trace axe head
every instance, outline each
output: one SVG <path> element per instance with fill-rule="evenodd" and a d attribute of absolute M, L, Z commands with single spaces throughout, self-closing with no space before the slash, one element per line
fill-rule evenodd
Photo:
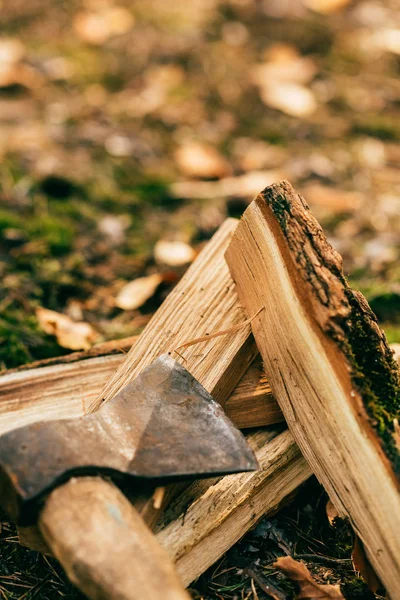
<path fill-rule="evenodd" d="M 40 422 L 12 431 L 0 437 L 0 478 L 1 492 L 0 503 L 13 520 L 25 526 L 34 522 L 41 503 L 46 494 L 72 476 L 96 474 L 110 476 L 121 488 L 146 480 L 158 484 L 176 479 L 204 477 L 258 469 L 258 463 L 245 438 L 225 415 L 221 407 L 189 372 L 169 356 L 163 355 L 156 360 L 109 402 L 104 404 L 94 413 L 76 419 Z"/>

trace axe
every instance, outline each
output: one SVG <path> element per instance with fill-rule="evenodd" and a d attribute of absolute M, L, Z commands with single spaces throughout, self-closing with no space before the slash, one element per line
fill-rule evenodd
<path fill-rule="evenodd" d="M 258 469 L 258 464 L 244 437 L 225 416 L 221 407 L 188 371 L 168 355 L 161 355 L 110 401 L 102 405 L 96 412 L 77 419 L 40 422 L 11 431 L 0 438 L 0 465 L 1 505 L 12 520 L 24 526 L 37 522 L 48 545 L 64 567 L 72 582 L 93 599 L 113 598 L 120 600 L 183 600 L 189 598 L 178 578 L 166 552 L 161 548 L 130 502 L 119 490 L 130 496 L 138 491 L 176 480 L 212 476 Z M 98 545 L 97 534 L 100 530 L 103 544 Z M 108 547 L 103 546 L 106 532 Z"/>

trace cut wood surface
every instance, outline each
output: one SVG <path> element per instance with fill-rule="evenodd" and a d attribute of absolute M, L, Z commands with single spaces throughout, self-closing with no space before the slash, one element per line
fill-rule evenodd
<path fill-rule="evenodd" d="M 294 437 L 315 474 L 323 484 L 340 513 L 348 515 L 355 530 L 365 546 L 369 559 L 393 600 L 400 598 L 400 501 L 398 473 L 400 444 L 397 421 L 400 407 L 399 371 L 387 342 L 364 298 L 350 289 L 343 275 L 340 256 L 332 249 L 304 201 L 286 181 L 265 189 L 247 209 L 236 231 L 226 257 L 241 300 L 249 316 L 264 308 L 252 323 L 253 333 L 264 361 L 267 377 Z"/>
<path fill-rule="evenodd" d="M 39 366 L 31 369 L 6 372 L 0 376 L 0 433 L 40 420 L 77 417 L 86 414 L 86 406 L 90 406 L 101 392 L 107 381 L 123 362 L 124 354 L 120 353 L 84 359 L 84 353 L 75 353 L 80 359 L 66 363 Z M 273 424 L 283 421 L 283 416 L 272 395 L 271 390 L 263 371 L 261 359 L 258 355 L 241 379 L 229 397 L 224 407 L 226 413 L 239 428 L 247 428 Z M 128 338 L 128 346 L 125 340 L 120 340 L 119 348 L 129 349 L 139 338 Z M 106 343 L 106 349 L 110 348 L 110 344 Z"/>

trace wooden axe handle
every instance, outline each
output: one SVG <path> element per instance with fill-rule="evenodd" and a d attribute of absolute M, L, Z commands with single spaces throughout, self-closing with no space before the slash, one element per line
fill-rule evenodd
<path fill-rule="evenodd" d="M 147 600 L 189 600 L 190 596 L 186 591 L 167 552 L 159 544 L 137 511 L 124 495 L 112 484 L 98 477 L 82 477 L 72 479 L 51 493 L 39 517 L 39 528 L 48 545 L 65 570 L 70 580 L 85 594 L 93 600 Z"/>

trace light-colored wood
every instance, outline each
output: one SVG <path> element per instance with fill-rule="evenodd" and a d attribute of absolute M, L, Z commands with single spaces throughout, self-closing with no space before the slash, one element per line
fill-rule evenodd
<path fill-rule="evenodd" d="M 75 362 L 64 363 L 5 373 L 0 378 L 0 434 L 10 430 L 41 420 L 79 417 L 86 413 L 85 407 L 93 403 L 107 381 L 122 363 L 125 356 L 121 353 L 85 359 L 81 358 Z M 270 387 L 263 372 L 261 359 L 259 355 L 243 376 L 224 405 L 225 412 L 240 429 L 274 424 L 283 421 L 283 416 L 272 395 Z M 135 343 L 138 338 L 128 338 Z"/>
<path fill-rule="evenodd" d="M 253 332 L 264 361 L 267 377 L 293 435 L 314 472 L 325 487 L 338 510 L 348 516 L 357 534 L 363 542 L 373 566 L 393 600 L 400 599 L 400 504 L 399 483 L 392 466 L 399 459 L 395 436 L 395 418 L 399 413 L 399 382 L 398 371 L 386 341 L 364 299 L 350 289 L 343 276 L 340 257 L 327 242 L 321 229 L 304 202 L 286 181 L 265 189 L 246 210 L 226 255 L 241 300 L 249 317 L 264 305 L 264 309 L 252 323 Z M 367 413 L 379 406 L 385 407 L 378 421 Z M 377 433 L 376 424 L 385 424 L 383 442 Z M 392 407 L 387 406 L 391 397 Z"/>
<path fill-rule="evenodd" d="M 271 516 L 285 503 L 289 501 L 295 491 L 311 474 L 311 470 L 300 452 L 291 435 L 287 430 L 279 434 L 273 430 L 264 430 L 249 435 L 248 440 L 255 451 L 262 470 L 258 472 L 227 476 L 210 480 L 196 481 L 187 488 L 168 506 L 157 528 L 157 539 L 176 563 L 176 567 L 183 582 L 187 585 L 201 574 L 219 558 L 254 525 L 263 515 Z M 29 529 L 21 531 L 24 545 L 42 552 L 50 552 L 37 530 Z"/>
<path fill-rule="evenodd" d="M 39 518 L 39 526 L 46 541 L 62 564 L 70 580 L 82 590 L 91 600 L 143 600 L 147 598 L 157 598 L 165 600 L 189 600 L 190 596 L 185 590 L 168 553 L 157 541 L 134 507 L 116 487 L 99 478 L 89 477 L 73 478 L 50 495 Z"/>
<path fill-rule="evenodd" d="M 183 582 L 187 585 L 201 574 L 217 560 L 245 534 L 263 515 L 271 516 L 286 502 L 290 499 L 293 493 L 311 474 L 311 470 L 302 456 L 290 433 L 286 431 L 276 436 L 269 431 L 261 431 L 249 436 L 248 440 L 256 451 L 256 455 L 261 467 L 260 471 L 224 477 L 213 484 L 198 482 L 177 500 L 164 515 L 163 526 L 157 534 L 158 541 L 166 548 L 173 559 Z"/>
<path fill-rule="evenodd" d="M 208 342 L 204 342 L 182 351 L 183 359 L 174 352 L 175 348 L 192 339 L 214 332 L 236 326 L 246 320 L 243 310 L 238 300 L 236 291 L 223 255 L 238 222 L 234 219 L 227 219 L 188 270 L 182 279 L 168 296 L 144 330 L 137 341 L 95 402 L 88 405 L 87 410 L 95 410 L 101 402 L 109 400 L 158 356 L 164 353 L 171 353 L 176 360 L 184 365 L 191 373 L 213 396 L 221 405 L 225 402 L 257 353 L 251 333 L 250 325 L 230 335 L 216 338 Z"/>

